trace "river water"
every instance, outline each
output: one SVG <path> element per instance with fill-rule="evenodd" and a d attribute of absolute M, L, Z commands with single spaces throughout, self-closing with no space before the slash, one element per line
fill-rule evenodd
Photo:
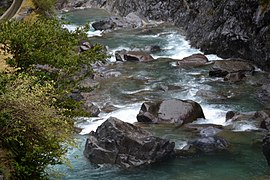
<path fill-rule="evenodd" d="M 179 29 L 169 25 L 160 24 L 150 27 L 147 34 L 145 29 L 129 30 L 121 30 L 111 33 L 103 34 L 99 31 L 90 30 L 88 34 L 92 43 L 100 43 L 109 47 L 112 53 L 122 49 L 141 48 L 151 45 L 159 45 L 163 51 L 151 55 L 159 60 L 146 63 L 129 62 L 121 63 L 112 63 L 100 69 L 104 72 L 121 72 L 120 76 L 101 81 L 98 89 L 88 94 L 93 102 L 100 107 L 109 104 L 117 108 L 113 112 L 107 113 L 103 112 L 96 118 L 78 118 L 78 126 L 84 130 L 76 137 L 79 147 L 70 149 L 66 156 L 70 161 L 72 168 L 63 165 L 51 167 L 62 174 L 61 179 L 77 180 L 88 179 L 156 179 L 270 179 L 270 170 L 261 151 L 260 141 L 264 134 L 257 130 L 255 122 L 240 122 L 231 124 L 232 130 L 224 130 L 223 136 L 232 144 L 228 152 L 201 154 L 186 158 L 176 158 L 146 167 L 129 170 L 123 170 L 111 165 L 92 165 L 83 155 L 84 145 L 89 132 L 95 129 L 110 116 L 116 117 L 126 122 L 135 123 L 142 102 L 151 100 L 173 98 L 196 100 L 202 106 L 206 119 L 200 119 L 193 123 L 201 124 L 210 123 L 222 125 L 230 125 L 225 119 L 226 112 L 231 110 L 244 112 L 260 110 L 264 107 L 252 95 L 256 90 L 257 82 L 265 77 L 265 73 L 258 70 L 254 75 L 244 82 L 234 84 L 226 82 L 219 78 L 208 77 L 208 67 L 188 69 L 182 69 L 175 66 L 175 61 L 167 58 L 179 59 L 201 51 L 191 47 Z M 155 135 L 170 139 L 175 142 L 177 148 L 183 147 L 189 139 L 195 138 L 196 134 L 192 132 L 161 125 L 141 125 L 146 129 L 152 131 Z M 65 27 L 72 31 L 78 26 L 108 17 L 108 13 L 95 9 L 84 9 L 61 14 L 71 23 Z M 215 98 L 199 96 L 197 91 L 207 91 L 215 94 Z M 214 55 L 208 55 L 209 60 L 222 60 Z M 164 87 L 175 87 L 171 90 L 164 90 Z M 115 61 L 113 55 L 109 61 Z"/>

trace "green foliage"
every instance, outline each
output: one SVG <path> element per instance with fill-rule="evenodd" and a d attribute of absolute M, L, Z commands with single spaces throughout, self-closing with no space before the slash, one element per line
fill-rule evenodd
<path fill-rule="evenodd" d="M 55 3 L 56 5 L 57 0 L 33 0 L 33 2 L 37 8 L 40 13 L 43 14 L 50 13 L 54 11 Z"/>
<path fill-rule="evenodd" d="M 9 53 L 14 55 L 14 57 L 7 60 L 8 64 L 23 71 L 27 70 L 35 64 L 48 65 L 54 68 L 60 69 L 62 75 L 66 76 L 78 71 L 83 64 L 88 65 L 97 60 L 103 60 L 107 57 L 101 52 L 102 48 L 98 45 L 88 51 L 82 53 L 78 53 L 78 46 L 80 42 L 87 39 L 86 33 L 87 27 L 79 29 L 73 32 L 63 29 L 63 24 L 57 20 L 47 19 L 40 19 L 33 23 L 29 23 L 21 21 L 11 21 L 0 24 L 0 43 L 4 44 L 3 49 Z"/>
<path fill-rule="evenodd" d="M 63 23 L 55 19 L 39 19 L 33 23 L 21 21 L 11 21 L 0 23 L 0 43 L 3 50 L 13 56 L 5 60 L 9 65 L 15 68 L 12 74 L 0 74 L 0 170 L 9 176 L 13 179 L 40 179 L 46 176 L 44 169 L 49 165 L 59 164 L 63 162 L 62 155 L 64 155 L 69 144 L 72 144 L 72 139 L 74 130 L 73 125 L 73 121 L 70 117 L 83 114 L 80 102 L 75 102 L 70 99 L 65 97 L 76 84 L 75 83 L 91 73 L 91 64 L 96 61 L 103 61 L 107 56 L 104 54 L 102 46 L 96 45 L 88 51 L 80 52 L 78 47 L 83 41 L 87 40 L 87 36 L 85 32 L 90 28 L 86 26 L 73 32 L 70 32 L 63 28 Z M 37 65 L 43 65 L 41 69 L 36 68 Z M 86 68 L 87 72 L 83 72 Z"/>
<path fill-rule="evenodd" d="M 63 162 L 62 155 L 66 154 L 67 146 L 73 143 L 72 137 L 74 132 L 73 124 L 73 120 L 64 116 L 62 110 L 56 107 L 52 104 L 57 96 L 54 91 L 53 84 L 49 82 L 43 82 L 41 86 L 38 78 L 24 74 L 19 74 L 16 79 L 10 79 L 5 85 L 5 91 L 0 96 L 0 149 L 8 153 L 9 164 L 12 177 L 12 179 L 38 179 L 45 177 L 44 170 L 48 165 L 58 164 Z M 3 74 L 0 79 L 3 80 Z"/>

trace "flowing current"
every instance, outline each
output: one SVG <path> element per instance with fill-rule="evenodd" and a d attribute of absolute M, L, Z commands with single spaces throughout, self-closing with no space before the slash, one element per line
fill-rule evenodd
<path fill-rule="evenodd" d="M 50 168 L 62 173 L 61 179 L 77 180 L 88 179 L 157 179 L 269 179 L 270 171 L 261 151 L 261 147 L 257 145 L 262 136 L 261 132 L 254 132 L 256 125 L 251 122 L 241 122 L 234 124 L 225 121 L 225 113 L 231 110 L 243 112 L 261 110 L 262 107 L 251 94 L 256 91 L 254 84 L 264 75 L 259 73 L 247 82 L 235 84 L 228 83 L 219 78 L 208 77 L 208 68 L 183 69 L 176 67 L 174 59 L 180 59 L 201 51 L 191 47 L 179 29 L 172 26 L 160 24 L 153 26 L 149 29 L 121 30 L 104 34 L 100 31 L 89 30 L 88 34 L 91 42 L 103 44 L 109 48 L 112 55 L 110 64 L 100 68 L 99 71 L 115 74 L 116 77 L 101 81 L 97 89 L 90 93 L 86 93 L 97 106 L 101 108 L 107 105 L 112 105 L 115 109 L 109 113 L 102 111 L 98 118 L 78 118 L 78 127 L 82 128 L 82 132 L 76 136 L 78 147 L 70 149 L 66 156 L 71 164 L 71 168 L 63 165 Z M 145 101 L 170 98 L 189 99 L 199 102 L 203 109 L 206 119 L 199 119 L 193 124 L 216 124 L 226 126 L 232 126 L 233 131 L 225 136 L 230 140 L 231 145 L 230 152 L 209 154 L 203 154 L 188 158 L 177 158 L 147 167 L 130 170 L 123 170 L 111 165 L 92 165 L 83 155 L 84 145 L 89 132 L 93 131 L 110 116 L 116 117 L 126 122 L 133 123 L 137 122 L 136 116 L 139 111 L 141 104 Z M 114 63 L 115 59 L 113 55 L 116 50 L 139 48 L 143 48 L 152 45 L 159 45 L 163 51 L 151 55 L 159 60 L 147 63 L 126 62 L 121 64 Z M 71 23 L 64 28 L 72 30 L 81 25 L 108 17 L 107 13 L 101 10 L 93 9 L 83 9 L 62 14 Z M 189 139 L 194 138 L 194 133 L 178 130 L 173 130 L 168 127 L 145 125 L 146 129 L 161 137 L 170 139 L 175 142 L 178 149 L 184 147 Z M 201 96 L 199 92 L 207 91 L 215 94 L 214 98 Z M 222 60 L 214 55 L 207 55 L 209 60 Z M 165 89 L 170 86 L 175 88 L 171 90 Z"/>

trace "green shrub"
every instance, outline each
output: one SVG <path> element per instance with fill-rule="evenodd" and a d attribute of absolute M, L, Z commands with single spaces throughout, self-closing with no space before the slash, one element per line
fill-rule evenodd
<path fill-rule="evenodd" d="M 19 74 L 15 80 L 10 80 L 5 86 L 5 91 L 0 96 L 0 149 L 8 154 L 8 158 L 10 163 L 8 166 L 11 174 L 12 179 L 39 179 L 46 176 L 44 173 L 45 168 L 49 165 L 59 164 L 63 162 L 62 156 L 66 153 L 68 145 L 73 143 L 73 135 L 74 131 L 73 124 L 73 120 L 64 116 L 62 110 L 56 107 L 52 104 L 57 96 L 54 91 L 53 84 L 48 82 L 39 83 L 39 80 L 35 77 L 24 74 Z"/>

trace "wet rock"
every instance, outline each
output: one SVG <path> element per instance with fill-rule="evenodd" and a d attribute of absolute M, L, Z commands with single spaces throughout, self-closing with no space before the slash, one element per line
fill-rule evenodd
<path fill-rule="evenodd" d="M 215 101 L 218 100 L 226 100 L 227 98 L 225 95 L 219 94 L 215 92 L 208 90 L 201 89 L 196 92 L 196 96 L 199 96 L 207 100 L 211 100 L 209 101 L 213 100 Z"/>
<path fill-rule="evenodd" d="M 186 57 L 181 60 L 177 62 L 177 65 L 184 68 L 197 67 L 199 67 L 207 65 L 209 62 L 208 58 L 205 55 L 201 54 L 193 54 L 193 55 Z"/>
<path fill-rule="evenodd" d="M 120 166 L 123 168 L 132 168 L 151 164 L 171 157 L 175 155 L 174 148 L 175 144 L 168 140 L 153 136 L 151 133 L 133 125 L 112 117 L 108 119 L 97 128 L 96 132 L 91 132 L 89 137 L 86 142 L 84 151 L 84 155 L 92 162 L 98 164 L 115 164 Z"/>
<path fill-rule="evenodd" d="M 88 77 L 78 83 L 78 85 L 77 85 L 80 90 L 83 91 L 91 91 L 97 88 L 99 88 L 100 84 L 100 83 L 94 80 L 93 79 L 92 77 Z"/>
<path fill-rule="evenodd" d="M 100 111 L 100 109 L 95 105 L 91 102 L 87 100 L 86 100 L 84 104 L 83 105 L 84 110 L 89 113 L 92 115 L 90 116 L 97 117 L 99 115 Z"/>
<path fill-rule="evenodd" d="M 127 16 L 123 17 L 112 17 L 102 20 L 95 22 L 92 25 L 95 30 L 113 30 L 125 28 L 136 28 L 141 27 L 146 23 L 144 20 L 134 13 L 129 13 Z"/>
<path fill-rule="evenodd" d="M 235 72 L 233 73 L 229 73 L 224 77 L 224 81 L 235 82 L 239 82 L 240 81 L 245 77 L 247 76 L 242 72 Z"/>
<path fill-rule="evenodd" d="M 231 73 L 240 73 L 242 74 L 238 74 L 239 78 L 245 74 L 251 73 L 251 74 L 255 71 L 255 67 L 251 64 L 242 60 L 238 59 L 226 59 L 228 60 L 223 60 L 215 61 L 210 70 L 209 73 L 210 76 L 219 77 L 224 77 Z M 232 74 L 231 76 L 233 76 Z M 227 78 L 229 78 L 228 76 Z"/>
<path fill-rule="evenodd" d="M 92 27 L 96 30 L 102 30 L 100 31 L 106 30 L 110 30 L 115 28 L 116 26 L 116 21 L 120 21 L 119 20 L 121 19 L 116 17 L 112 17 L 104 20 L 102 20 L 92 23 Z M 119 25 L 119 23 L 121 22 L 118 22 L 118 27 Z"/>
<path fill-rule="evenodd" d="M 199 124 L 187 123 L 189 124 L 185 124 L 184 127 L 193 131 L 198 132 L 202 131 L 204 129 L 208 129 L 206 128 L 212 127 L 218 129 L 223 129 L 223 126 L 222 125 L 212 124 Z"/>
<path fill-rule="evenodd" d="M 130 51 L 124 54 L 124 60 L 127 61 L 140 61 L 144 62 L 149 61 L 153 61 L 154 59 L 151 55 L 144 52 L 138 51 Z"/>
<path fill-rule="evenodd" d="M 191 100 L 170 99 L 168 100 L 150 102 L 146 102 L 142 104 L 139 114 L 137 115 L 137 119 L 139 122 L 154 123 L 174 123 L 179 125 L 188 123 L 193 121 L 199 118 L 205 118 L 201 106 L 197 103 Z"/>
<path fill-rule="evenodd" d="M 200 131 L 200 135 L 203 137 L 210 137 L 215 135 L 221 131 L 221 129 L 210 126 L 210 127 L 205 128 Z"/>
<path fill-rule="evenodd" d="M 153 53 L 160 52 L 162 50 L 160 46 L 158 45 L 151 45 L 153 46 L 148 46 L 144 47 L 144 51 Z"/>
<path fill-rule="evenodd" d="M 76 89 L 72 91 L 68 96 L 70 98 L 76 101 L 77 102 L 78 102 L 82 100 L 84 99 L 82 98 L 84 98 L 79 90 Z"/>
<path fill-rule="evenodd" d="M 101 110 L 107 113 L 113 112 L 114 111 L 118 109 L 118 108 L 114 106 L 109 103 L 106 103 L 102 108 Z"/>
<path fill-rule="evenodd" d="M 122 74 L 121 72 L 114 70 L 104 70 L 106 71 L 95 72 L 92 78 L 94 80 L 98 81 L 103 79 L 107 79 L 121 76 Z"/>
<path fill-rule="evenodd" d="M 263 140 L 262 149 L 264 155 L 267 161 L 269 167 L 270 165 L 270 134 L 269 134 L 265 136 Z"/>
<path fill-rule="evenodd" d="M 269 131 L 270 129 L 270 118 L 265 118 L 267 119 L 262 120 L 260 125 L 260 129 L 261 128 L 265 129 Z"/>
<path fill-rule="evenodd" d="M 189 144 L 187 145 L 182 149 L 175 149 L 175 155 L 178 157 L 184 157 L 193 156 L 198 153 L 198 149 L 197 149 L 193 146 Z"/>
<path fill-rule="evenodd" d="M 228 111 L 226 114 L 226 118 L 225 116 L 226 121 L 227 121 L 233 118 L 237 113 L 237 112 L 232 111 Z"/>
<path fill-rule="evenodd" d="M 167 85 L 161 84 L 158 88 L 158 90 L 161 90 L 165 92 L 169 91 L 182 90 L 183 90 L 183 88 L 179 86 L 173 85 Z"/>
<path fill-rule="evenodd" d="M 207 152 L 205 153 L 211 152 L 224 150 L 228 149 L 229 145 L 229 143 L 224 139 L 220 137 L 216 136 L 210 136 L 208 137 L 202 137 L 197 139 L 190 142 L 190 144 L 200 151 L 203 152 Z"/>
<path fill-rule="evenodd" d="M 115 57 L 117 61 L 140 61 L 142 62 L 153 61 L 154 59 L 151 55 L 145 52 L 141 51 L 130 51 L 122 50 L 120 51 L 116 51 L 115 53 Z"/>
<path fill-rule="evenodd" d="M 268 82 L 263 85 L 261 87 L 258 91 L 256 96 L 259 101 L 267 105 L 269 105 L 270 103 L 270 83 Z"/>
<path fill-rule="evenodd" d="M 127 53 L 127 50 L 123 49 L 124 50 L 116 51 L 115 54 L 116 61 L 120 61 L 124 62 L 125 61 L 124 56 L 125 53 Z"/>
<path fill-rule="evenodd" d="M 260 121 L 260 128 L 265 129 L 269 131 L 270 129 L 270 112 L 268 111 L 257 111 L 254 115 L 254 119 L 255 117 L 257 121 Z"/>
<path fill-rule="evenodd" d="M 230 111 L 226 113 L 226 121 L 230 120 L 231 121 L 250 121 L 255 120 L 255 113 L 257 113 L 253 111 L 251 112 L 236 112 Z"/>

